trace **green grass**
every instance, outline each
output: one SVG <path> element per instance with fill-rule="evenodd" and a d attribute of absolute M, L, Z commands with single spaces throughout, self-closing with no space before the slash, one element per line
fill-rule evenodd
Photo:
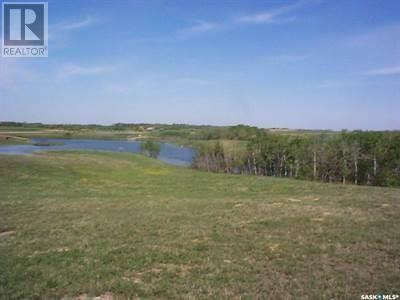
<path fill-rule="evenodd" d="M 28 131 L 38 131 L 42 130 L 40 128 L 24 127 L 9 126 L 5 126 L 1 125 L 0 128 L 0 132 L 11 132 Z"/>
<path fill-rule="evenodd" d="M 168 166 L 158 161 L 135 154 L 74 152 L 53 152 L 27 156 L 0 156 L 0 299 L 50 299 L 83 295 L 96 296 L 108 293 L 120 298 L 220 299 L 359 299 L 361 294 L 399 292 L 400 272 L 400 189 L 334 185 L 292 180 L 206 173 L 183 168 Z"/>

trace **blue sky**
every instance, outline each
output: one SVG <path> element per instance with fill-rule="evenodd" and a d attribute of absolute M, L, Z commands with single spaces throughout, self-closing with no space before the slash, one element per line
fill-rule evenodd
<path fill-rule="evenodd" d="M 263 127 L 272 127 L 340 129 L 400 129 L 400 0 L 357 0 L 241 1 L 88 1 L 49 1 L 49 58 L 0 58 L 0 120 L 7 120 L 52 123 L 92 123 L 109 124 L 119 122 L 181 123 L 225 125 L 242 123 Z"/>

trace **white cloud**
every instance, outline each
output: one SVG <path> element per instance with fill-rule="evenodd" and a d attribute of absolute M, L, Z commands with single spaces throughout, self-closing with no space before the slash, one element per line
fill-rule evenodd
<path fill-rule="evenodd" d="M 301 8 L 308 4 L 312 1 L 300 1 L 295 3 L 278 7 L 270 10 L 248 15 L 241 16 L 233 20 L 237 23 L 255 23 L 253 24 L 262 23 L 272 24 L 283 23 L 293 21 L 296 17 L 281 17 L 284 15 Z"/>
<path fill-rule="evenodd" d="M 148 43 L 150 42 L 155 43 L 174 42 L 174 41 L 188 38 L 198 36 L 202 34 L 220 30 L 224 27 L 222 23 L 217 23 L 205 21 L 195 21 L 194 25 L 178 30 L 168 35 L 159 36 L 153 37 L 149 37 L 129 39 L 127 40 L 136 43 Z"/>
<path fill-rule="evenodd" d="M 141 76 L 135 77 L 128 79 L 125 78 L 119 81 L 110 82 L 109 84 L 105 86 L 105 89 L 114 93 L 123 94 L 128 94 L 132 95 L 132 93 L 136 93 L 142 91 L 149 91 L 155 90 L 161 85 L 165 84 L 166 78 L 169 77 L 160 76 L 160 74 L 154 75 L 148 75 L 142 74 Z"/>
<path fill-rule="evenodd" d="M 49 32 L 48 37 L 52 48 L 65 48 L 70 46 L 71 39 L 76 32 L 84 29 L 97 23 L 101 21 L 98 17 L 88 16 L 87 17 L 73 21 L 63 21 L 59 23 L 49 24 Z"/>
<path fill-rule="evenodd" d="M 176 83 L 181 84 L 198 85 L 203 85 L 210 84 L 211 82 L 207 80 L 203 79 L 188 77 L 182 77 L 184 78 L 179 78 L 175 80 Z"/>
<path fill-rule="evenodd" d="M 238 25 L 246 23 L 260 23 L 279 24 L 293 21 L 296 18 L 293 16 L 284 16 L 284 15 L 301 8 L 311 3 L 314 3 L 320 0 L 302 0 L 291 4 L 278 7 L 271 10 L 249 15 L 245 15 L 218 23 L 206 21 L 197 21 L 195 25 L 192 26 L 179 31 L 177 32 L 178 37 L 186 37 L 214 31 L 232 28 Z"/>
<path fill-rule="evenodd" d="M 178 36 L 183 37 L 204 33 L 216 30 L 221 26 L 219 24 L 205 21 L 197 21 L 195 25 L 192 26 L 179 31 L 177 32 Z"/>
<path fill-rule="evenodd" d="M 132 91 L 132 84 L 117 83 L 113 83 L 106 87 L 111 91 L 114 92 L 121 94 L 126 94 Z"/>
<path fill-rule="evenodd" d="M 322 80 L 311 87 L 315 88 L 328 89 L 333 89 L 342 88 L 350 83 L 340 79 L 324 79 L 326 80 Z"/>
<path fill-rule="evenodd" d="M 376 76 L 385 76 L 396 75 L 400 75 L 400 66 L 391 66 L 393 67 L 389 67 L 377 69 L 371 70 L 367 72 L 367 75 Z"/>
<path fill-rule="evenodd" d="M 362 48 L 365 47 L 369 47 L 373 46 L 378 48 L 380 47 L 389 45 L 394 48 L 395 52 L 398 52 L 399 45 L 398 41 L 398 37 L 400 33 L 400 23 L 391 23 L 376 27 L 371 30 L 368 30 L 360 34 L 356 35 L 349 36 L 343 40 L 347 45 L 354 46 Z"/>
<path fill-rule="evenodd" d="M 81 29 L 87 27 L 91 25 L 97 21 L 96 19 L 90 16 L 87 16 L 85 19 L 81 20 L 80 20 L 66 24 L 65 24 L 61 27 L 66 30 L 72 30 Z"/>
<path fill-rule="evenodd" d="M 311 57 L 307 54 L 280 54 L 278 55 L 274 55 L 264 56 L 262 59 L 265 61 L 273 63 L 281 63 L 283 64 L 288 63 L 292 63 L 304 61 Z"/>
<path fill-rule="evenodd" d="M 66 65 L 62 67 L 61 68 L 58 73 L 60 77 L 79 76 L 84 76 L 97 75 L 112 72 L 113 68 L 109 66 L 91 66 L 71 65 Z"/>
<path fill-rule="evenodd" d="M 270 10 L 250 15 L 243 15 L 236 18 L 232 18 L 218 22 L 214 22 L 202 20 L 195 21 L 193 25 L 177 31 L 173 34 L 165 36 L 161 36 L 153 38 L 147 38 L 132 39 L 133 42 L 161 42 L 174 41 L 177 39 L 187 38 L 201 35 L 206 33 L 229 30 L 246 23 L 261 23 L 278 24 L 290 22 L 296 19 L 294 16 L 284 16 L 287 14 L 303 7 L 309 4 L 319 3 L 322 0 L 301 0 L 289 5 L 280 6 Z"/>

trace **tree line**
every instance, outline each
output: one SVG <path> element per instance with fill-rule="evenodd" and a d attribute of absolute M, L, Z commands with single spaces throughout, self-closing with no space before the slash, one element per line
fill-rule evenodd
<path fill-rule="evenodd" d="M 379 132 L 357 131 L 330 134 L 310 135 L 309 136 L 272 134 L 260 131 L 247 144 L 246 150 L 239 152 L 234 149 L 226 147 L 219 141 L 209 147 L 201 147 L 193 164 L 195 168 L 209 171 L 262 176 L 285 177 L 348 184 L 387 186 L 400 186 L 400 132 Z"/>

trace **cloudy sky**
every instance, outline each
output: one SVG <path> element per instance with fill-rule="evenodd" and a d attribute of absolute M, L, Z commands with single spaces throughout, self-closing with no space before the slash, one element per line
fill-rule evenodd
<path fill-rule="evenodd" d="M 93 1 L 49 1 L 49 58 L 0 58 L 0 120 L 58 123 L 99 123 L 132 122 L 214 124 L 221 125 L 241 123 L 265 127 L 344 129 L 400 129 L 400 0 L 355 0 L 243 1 L 144 1 Z"/>

